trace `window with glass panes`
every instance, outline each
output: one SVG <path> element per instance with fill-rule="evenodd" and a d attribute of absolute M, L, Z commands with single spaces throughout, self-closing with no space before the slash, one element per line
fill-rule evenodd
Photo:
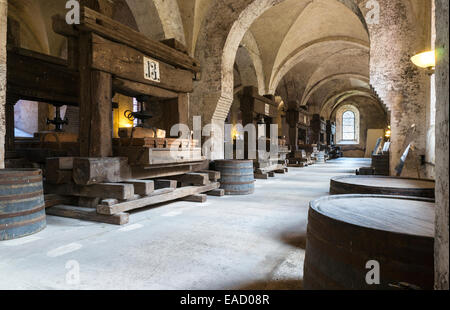
<path fill-rule="evenodd" d="M 347 111 L 343 113 L 342 120 L 342 124 L 343 140 L 348 140 L 352 141 L 356 139 L 355 130 L 355 114 L 351 111 Z"/>

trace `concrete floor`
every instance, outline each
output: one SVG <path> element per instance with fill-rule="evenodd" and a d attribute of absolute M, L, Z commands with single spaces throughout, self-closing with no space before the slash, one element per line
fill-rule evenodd
<path fill-rule="evenodd" d="M 40 233 L 20 239 L 0 242 L 0 289 L 233 289 L 301 289 L 302 285 L 306 227 L 309 201 L 328 194 L 330 176 L 354 174 L 354 169 L 371 164 L 367 159 L 338 159 L 324 164 L 303 168 L 290 168 L 289 173 L 267 180 L 257 180 L 255 194 L 248 196 L 209 197 L 205 204 L 178 202 L 132 213 L 129 224 L 122 227 L 47 216 L 48 227 Z"/>

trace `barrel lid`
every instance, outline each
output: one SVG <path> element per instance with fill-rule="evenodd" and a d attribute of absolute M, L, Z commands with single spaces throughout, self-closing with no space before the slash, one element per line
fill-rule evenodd
<path fill-rule="evenodd" d="M 398 177 L 362 175 L 350 175 L 346 176 L 342 176 L 334 177 L 331 180 L 334 182 L 339 182 L 358 186 L 377 187 L 382 188 L 415 189 L 434 189 L 435 185 L 435 181 L 426 179 L 422 179 L 406 178 Z"/>
<path fill-rule="evenodd" d="M 434 204 L 430 199 L 418 197 L 395 196 L 379 195 L 337 195 L 333 196 L 326 196 L 311 202 L 310 206 L 312 210 L 326 217 L 341 222 L 371 229 L 409 235 L 434 238 L 435 209 Z"/>

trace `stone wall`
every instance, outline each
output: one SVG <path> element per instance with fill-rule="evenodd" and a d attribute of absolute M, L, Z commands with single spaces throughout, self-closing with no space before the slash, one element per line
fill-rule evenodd
<path fill-rule="evenodd" d="M 7 0 L 0 0 L 0 169 L 4 167 L 4 155 L 5 133 L 5 113 L 6 91 L 6 41 L 7 19 Z"/>
<path fill-rule="evenodd" d="M 430 48 L 431 36 L 431 1 L 379 0 L 380 8 L 380 14 L 379 23 L 369 24 L 371 46 L 370 59 L 370 69 L 371 83 L 391 112 L 392 141 L 391 158 L 391 169 L 393 170 L 406 147 L 410 143 L 414 144 L 415 151 L 411 152 L 405 165 L 402 176 L 425 177 L 425 166 L 420 164 L 420 156 L 426 154 L 427 129 L 427 107 L 429 107 L 430 78 L 425 71 L 415 66 L 409 59 L 414 55 Z M 367 14 L 365 6 L 360 4 L 363 14 Z M 410 128 L 415 124 L 415 132 Z"/>
<path fill-rule="evenodd" d="M 331 119 L 336 121 L 336 138 L 338 145 L 341 134 L 341 122 L 337 118 L 342 117 L 342 113 L 345 112 L 342 108 L 346 106 L 353 106 L 357 109 L 359 116 L 359 122 L 357 122 L 358 138 L 358 143 L 341 145 L 345 157 L 364 157 L 366 152 L 367 144 L 366 146 L 368 129 L 384 129 L 387 127 L 388 121 L 385 113 L 379 103 L 365 97 L 353 97 L 351 100 L 345 101 L 336 107 L 330 118 Z"/>
<path fill-rule="evenodd" d="M 436 41 L 436 46 L 438 53 L 438 60 L 436 68 L 436 156 L 436 214 L 435 259 L 435 285 L 436 289 L 449 289 L 449 187 L 449 148 L 448 144 L 449 140 L 449 4 L 448 0 L 436 0 L 436 28 L 437 32 Z"/>

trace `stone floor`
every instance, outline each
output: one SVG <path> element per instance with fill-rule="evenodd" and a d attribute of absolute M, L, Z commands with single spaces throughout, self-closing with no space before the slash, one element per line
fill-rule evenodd
<path fill-rule="evenodd" d="M 267 180 L 257 180 L 255 195 L 246 196 L 208 197 L 207 203 L 176 202 L 132 213 L 129 224 L 122 227 L 48 216 L 48 227 L 40 233 L 20 239 L 0 242 L 0 289 L 301 289 L 307 220 L 308 204 L 310 200 L 328 194 L 330 176 L 353 174 L 356 168 L 370 164 L 366 159 L 339 159 L 324 164 L 303 168 L 290 168 L 289 173 Z"/>

